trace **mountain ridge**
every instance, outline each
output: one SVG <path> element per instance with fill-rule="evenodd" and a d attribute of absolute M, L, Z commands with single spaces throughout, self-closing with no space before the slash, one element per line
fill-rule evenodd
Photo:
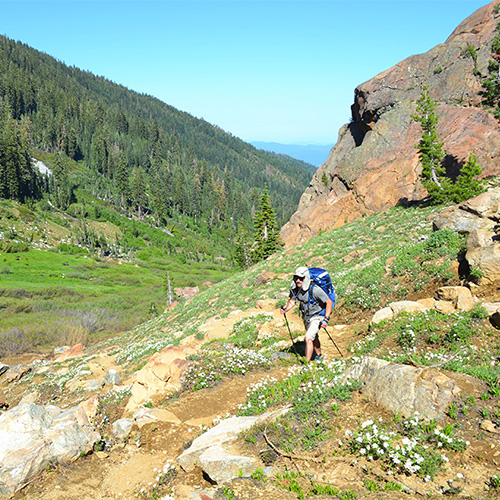
<path fill-rule="evenodd" d="M 317 167 L 326 161 L 333 144 L 327 145 L 322 145 L 310 144 L 306 145 L 302 144 L 287 144 L 276 142 L 255 141 L 251 141 L 251 144 L 260 149 L 286 155 L 306 162 Z"/>

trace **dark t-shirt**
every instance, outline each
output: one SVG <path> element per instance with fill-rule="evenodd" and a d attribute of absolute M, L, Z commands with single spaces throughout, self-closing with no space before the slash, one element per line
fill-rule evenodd
<path fill-rule="evenodd" d="M 289 297 L 298 300 L 300 304 L 300 310 L 304 320 L 308 320 L 314 316 L 323 315 L 323 311 L 326 307 L 326 302 L 329 296 L 320 288 L 322 287 L 315 285 L 316 286 L 311 285 L 307 291 L 291 287 Z M 311 300 L 310 306 L 309 304 L 309 293 L 312 287 L 312 296 L 316 301 Z"/>

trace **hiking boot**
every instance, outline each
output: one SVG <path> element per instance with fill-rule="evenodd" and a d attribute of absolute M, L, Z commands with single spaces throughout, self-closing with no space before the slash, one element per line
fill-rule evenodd
<path fill-rule="evenodd" d="M 318 354 L 320 355 L 316 355 L 313 361 L 317 363 L 323 363 L 325 359 L 323 356 L 324 355 Z"/>

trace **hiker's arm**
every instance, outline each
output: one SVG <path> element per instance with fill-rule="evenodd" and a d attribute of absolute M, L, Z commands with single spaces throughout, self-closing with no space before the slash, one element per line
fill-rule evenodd
<path fill-rule="evenodd" d="M 284 314 L 290 310 L 295 306 L 296 301 L 294 298 L 290 298 L 285 307 L 281 307 L 281 313 Z"/>
<path fill-rule="evenodd" d="M 321 322 L 321 327 L 326 328 L 328 325 L 328 321 L 329 321 L 332 310 L 333 304 L 332 300 L 328 297 L 326 301 L 325 312 L 325 319 Z"/>

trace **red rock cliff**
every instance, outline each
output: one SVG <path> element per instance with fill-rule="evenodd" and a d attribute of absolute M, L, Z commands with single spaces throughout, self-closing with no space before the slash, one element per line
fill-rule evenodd
<path fill-rule="evenodd" d="M 488 62 L 491 58 L 491 44 L 500 15 L 493 12 L 496 0 L 477 11 L 458 26 L 446 41 L 424 54 L 412 56 L 355 88 L 352 121 L 341 128 L 336 146 L 331 151 L 328 159 L 319 169 L 301 198 L 298 210 L 282 230 L 282 236 L 287 246 L 298 244 L 317 234 L 319 230 L 332 229 L 356 218 L 394 206 L 401 202 L 422 199 L 426 194 L 418 180 L 420 170 L 417 151 L 414 147 L 421 137 L 421 126 L 411 118 L 424 85 L 429 88 L 430 95 L 437 104 L 439 119 L 438 133 L 446 151 L 445 164 L 448 172 L 457 173 L 471 152 L 475 153 L 483 170 L 483 176 L 500 174 L 500 124 L 481 104 L 481 78 L 488 75 Z M 469 43 L 477 49 L 476 62 L 464 52 Z"/>

